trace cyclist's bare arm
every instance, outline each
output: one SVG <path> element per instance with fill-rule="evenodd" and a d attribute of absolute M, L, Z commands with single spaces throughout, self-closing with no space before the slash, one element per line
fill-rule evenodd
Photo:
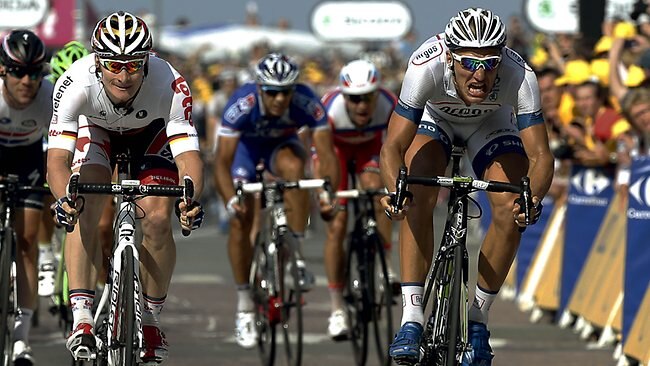
<path fill-rule="evenodd" d="M 314 132 L 312 137 L 314 146 L 319 160 L 319 169 L 318 176 L 323 177 L 329 177 L 332 187 L 338 187 L 340 177 L 340 169 L 338 160 L 334 151 L 332 133 L 330 129 L 319 129 Z"/>
<path fill-rule="evenodd" d="M 545 124 L 541 123 L 526 128 L 520 131 L 520 135 L 529 161 L 528 175 L 530 178 L 531 192 L 533 197 L 538 197 L 534 201 L 543 199 L 550 187 L 552 181 L 554 169 L 554 159 L 549 147 L 547 131 Z"/>
<path fill-rule="evenodd" d="M 48 150 L 47 157 L 47 180 L 50 188 L 55 199 L 63 197 L 67 194 L 66 189 L 71 173 L 70 167 L 73 156 L 73 154 L 67 150 L 63 149 L 52 148 Z"/>
<path fill-rule="evenodd" d="M 233 183 L 233 178 L 231 174 L 231 167 L 234 160 L 235 153 L 240 139 L 239 136 L 228 136 L 218 135 L 217 149 L 215 157 L 216 169 L 215 167 L 216 175 L 216 187 L 225 205 L 236 195 Z"/>
<path fill-rule="evenodd" d="M 192 178 L 194 185 L 194 195 L 193 200 L 197 200 L 201 195 L 203 187 L 203 163 L 199 151 L 191 150 L 192 151 L 187 151 L 180 154 L 175 157 L 175 161 L 178 168 L 180 178 L 187 176 Z"/>
<path fill-rule="evenodd" d="M 416 134 L 418 125 L 412 121 L 394 112 L 393 112 L 389 121 L 387 134 L 380 154 L 380 171 L 383 182 L 389 193 L 396 190 L 395 184 L 399 168 L 404 165 L 404 157 Z M 391 209 L 390 198 L 387 196 L 380 199 L 380 201 L 384 209 Z M 403 214 L 399 213 L 398 215 L 391 218 L 398 219 L 403 218 Z"/>

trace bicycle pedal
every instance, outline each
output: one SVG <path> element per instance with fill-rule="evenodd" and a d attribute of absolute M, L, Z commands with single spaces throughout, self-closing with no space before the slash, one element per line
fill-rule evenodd
<path fill-rule="evenodd" d="M 92 361 L 96 359 L 97 359 L 97 352 L 92 350 L 88 347 L 80 346 L 72 355 L 75 361 Z"/>

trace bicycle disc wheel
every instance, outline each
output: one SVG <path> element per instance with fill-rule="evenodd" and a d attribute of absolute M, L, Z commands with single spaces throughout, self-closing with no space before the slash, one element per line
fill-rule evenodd
<path fill-rule="evenodd" d="M 13 343 L 11 333 L 14 327 L 14 301 L 12 293 L 12 281 L 11 274 L 12 260 L 11 255 L 13 240 L 13 231 L 10 229 L 4 229 L 2 236 L 2 241 L 0 251 L 0 349 L 2 357 L 0 365 L 4 366 L 8 366 L 12 364 L 11 356 L 12 358 Z"/>
<path fill-rule="evenodd" d="M 391 364 L 391 360 L 388 354 L 388 347 L 394 338 L 393 327 L 392 307 L 393 303 L 392 285 L 389 278 L 386 260 L 383 246 L 383 242 L 380 238 L 375 236 L 372 240 L 371 253 L 374 258 L 371 258 L 372 268 L 369 268 L 370 279 L 369 286 L 369 293 L 372 297 L 373 310 L 372 314 L 372 318 L 375 336 L 375 340 L 379 364 L 387 366 Z"/>
<path fill-rule="evenodd" d="M 255 245 L 251 267 L 249 283 L 250 283 L 251 295 L 255 308 L 255 325 L 258 335 L 258 348 L 263 366 L 269 366 L 273 365 L 275 356 L 276 332 L 276 325 L 278 321 L 276 314 L 278 309 L 270 307 L 275 304 L 269 294 L 268 284 L 272 282 L 272 278 L 269 278 L 268 264 L 272 259 L 266 254 L 265 245 L 258 234 Z"/>
<path fill-rule="evenodd" d="M 299 245 L 292 233 L 288 232 L 281 237 L 282 242 L 278 258 L 278 270 L 279 274 L 277 283 L 279 289 L 280 319 L 280 323 L 282 330 L 287 365 L 292 366 L 300 366 L 302 357 L 303 335 L 303 319 L 302 315 L 303 293 L 300 288 L 300 276 L 297 264 L 297 252 Z"/>
<path fill-rule="evenodd" d="M 348 316 L 350 328 L 349 331 L 349 338 L 351 342 L 356 366 L 365 365 L 367 360 L 368 346 L 368 324 L 371 318 L 370 309 L 367 309 L 368 299 L 365 270 L 360 266 L 366 261 L 361 259 L 362 255 L 361 247 L 353 235 L 349 241 L 346 271 L 346 280 L 344 296 L 346 303 L 346 309 Z"/>
<path fill-rule="evenodd" d="M 112 333 L 112 336 L 117 346 L 111 351 L 113 356 L 111 360 L 119 362 L 119 365 L 128 366 L 135 366 L 136 364 L 135 330 L 135 316 L 133 296 L 134 296 L 134 258 L 131 247 L 127 246 L 123 252 L 121 276 L 119 279 L 119 284 L 112 284 L 119 286 L 118 291 L 118 309 L 116 309 L 117 316 Z"/>

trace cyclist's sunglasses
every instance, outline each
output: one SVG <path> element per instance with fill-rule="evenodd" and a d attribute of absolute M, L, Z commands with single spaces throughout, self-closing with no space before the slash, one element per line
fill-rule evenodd
<path fill-rule="evenodd" d="M 27 74 L 31 80 L 35 80 L 43 76 L 43 67 L 7 67 L 6 72 L 16 78 L 21 79 Z"/>
<path fill-rule="evenodd" d="M 463 56 L 453 53 L 452 54 L 453 59 L 459 62 L 463 68 L 469 71 L 473 72 L 477 71 L 481 67 L 486 71 L 491 71 L 497 68 L 501 61 L 501 56 L 474 57 L 470 56 Z"/>
<path fill-rule="evenodd" d="M 362 102 L 366 102 L 367 103 L 371 102 L 374 98 L 376 94 L 375 92 L 371 92 L 371 93 L 362 94 L 360 95 L 346 94 L 345 97 L 348 101 L 354 104 L 358 104 Z"/>
<path fill-rule="evenodd" d="M 280 89 L 274 88 L 269 88 L 261 87 L 262 91 L 267 95 L 270 97 L 275 98 L 278 94 L 282 94 L 283 96 L 287 96 L 291 94 L 293 92 L 294 88 L 284 88 Z"/>
<path fill-rule="evenodd" d="M 147 59 L 143 58 L 141 59 L 125 60 L 105 59 L 99 58 L 99 62 L 104 68 L 112 73 L 116 74 L 120 73 L 122 69 L 126 70 L 128 74 L 132 74 L 140 70 L 144 65 Z"/>

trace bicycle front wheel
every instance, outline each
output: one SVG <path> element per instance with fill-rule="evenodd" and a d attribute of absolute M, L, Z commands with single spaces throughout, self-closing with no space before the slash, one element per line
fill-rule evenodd
<path fill-rule="evenodd" d="M 353 232 L 350 237 L 347 253 L 346 280 L 344 296 L 346 303 L 346 309 L 348 316 L 350 328 L 349 335 L 352 345 L 355 362 L 356 365 L 361 366 L 366 364 L 368 349 L 368 325 L 372 316 L 370 306 L 370 296 L 368 290 L 367 271 L 368 273 L 367 263 L 363 256 L 363 248 Z"/>
<path fill-rule="evenodd" d="M 12 333 L 14 326 L 14 303 L 12 293 L 12 275 L 11 277 L 12 265 L 13 232 L 9 227 L 2 230 L 2 238 L 0 250 L 0 350 L 2 357 L 0 366 L 9 366 L 12 362 L 11 358 L 13 348 Z"/>
<path fill-rule="evenodd" d="M 278 274 L 279 302 L 281 310 L 280 315 L 280 322 L 282 329 L 287 365 L 292 366 L 300 366 L 302 357 L 303 335 L 303 319 L 302 315 L 303 297 L 303 293 L 300 286 L 300 275 L 297 263 L 297 255 L 299 247 L 298 242 L 290 231 L 281 237 L 282 241 L 278 255 Z"/>
<path fill-rule="evenodd" d="M 272 366 L 275 358 L 276 332 L 276 325 L 279 320 L 278 311 L 275 305 L 277 304 L 269 294 L 269 284 L 274 282 L 269 269 L 269 264 L 272 258 L 266 254 L 265 245 L 259 233 L 256 239 L 250 273 L 249 284 L 250 282 L 251 295 L 255 308 L 255 325 L 258 335 L 258 348 L 263 366 Z"/>
<path fill-rule="evenodd" d="M 372 319 L 374 328 L 377 353 L 380 365 L 390 366 L 391 360 L 388 354 L 388 348 L 394 338 L 392 309 L 393 303 L 392 285 L 388 273 L 388 267 L 386 261 L 383 241 L 377 236 L 373 236 L 370 245 L 371 261 L 372 265 L 370 274 L 369 289 L 369 293 L 372 298 Z"/>
<path fill-rule="evenodd" d="M 120 366 L 136 366 L 135 328 L 134 287 L 135 276 L 134 271 L 134 257 L 131 246 L 127 246 L 123 253 L 121 275 L 119 279 L 119 284 L 112 284 L 118 286 L 118 309 L 115 309 L 117 314 L 112 331 L 113 342 L 116 346 L 111 349 L 113 363 L 118 361 Z"/>

